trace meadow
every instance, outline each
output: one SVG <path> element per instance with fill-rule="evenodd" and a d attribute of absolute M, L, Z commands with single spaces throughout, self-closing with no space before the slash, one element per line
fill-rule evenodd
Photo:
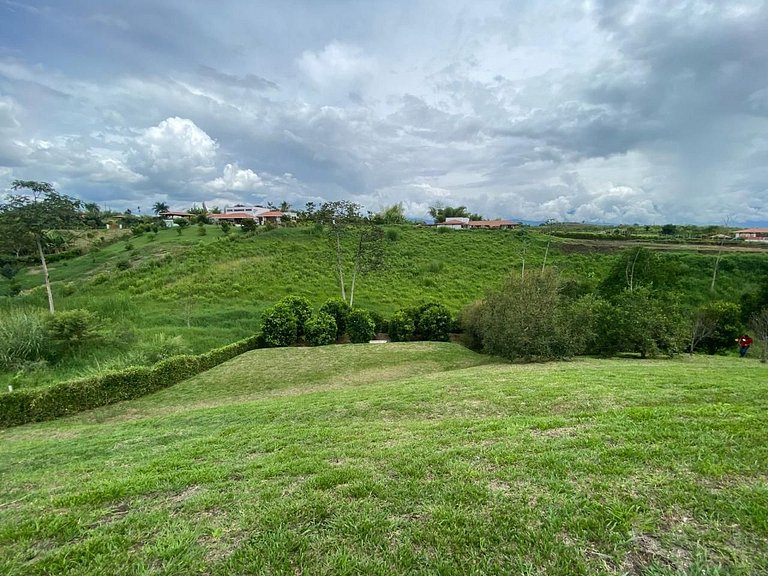
<path fill-rule="evenodd" d="M 189 380 L 149 396 L 54 421 L 3 430 L 0 445 L 0 573 L 9 575 L 88 574 L 444 574 L 649 575 L 708 574 L 751 575 L 768 573 L 768 447 L 766 367 L 753 358 L 685 356 L 670 360 L 594 359 L 527 365 L 506 364 L 450 343 L 393 343 L 255 350 Z"/>
<path fill-rule="evenodd" d="M 195 225 L 179 234 L 170 228 L 102 245 L 80 257 L 50 263 L 54 295 L 58 310 L 87 309 L 97 316 L 104 339 L 53 366 L 31 365 L 19 370 L 0 374 L 0 387 L 22 388 L 120 369 L 136 362 L 136 348 L 156 346 L 155 357 L 165 352 L 162 346 L 176 345 L 169 353 L 200 353 L 255 334 L 262 311 L 288 293 L 307 297 L 316 308 L 339 293 L 325 236 L 313 225 L 281 228 L 246 236 L 235 230 L 226 236 L 218 226 L 206 226 L 203 236 Z M 554 267 L 579 290 L 594 290 L 629 244 L 617 242 L 604 243 L 555 238 L 538 233 L 535 228 L 510 231 L 488 230 L 452 231 L 408 225 L 387 227 L 386 266 L 359 279 L 354 304 L 389 317 L 398 309 L 431 300 L 443 303 L 454 313 L 486 293 L 510 273 L 521 273 L 523 268 Z M 670 284 L 691 306 L 713 299 L 737 300 L 741 293 L 756 289 L 768 271 L 765 253 L 726 252 L 721 259 L 715 293 L 708 289 L 716 256 L 711 247 L 681 247 L 662 254 Z M 22 270 L 15 278 L 23 291 L 16 297 L 0 297 L 0 313 L 46 310 L 46 301 L 39 266 Z M 9 289 L 10 281 L 0 279 L 0 294 Z"/>

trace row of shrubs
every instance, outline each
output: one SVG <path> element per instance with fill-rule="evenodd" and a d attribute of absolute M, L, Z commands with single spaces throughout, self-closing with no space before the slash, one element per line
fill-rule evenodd
<path fill-rule="evenodd" d="M 0 395 L 0 428 L 53 419 L 121 401 L 137 398 L 180 382 L 248 351 L 259 347 L 261 338 L 254 336 L 200 355 L 180 355 L 167 358 L 150 367 L 134 367 L 114 372 L 62 383 L 43 388 L 23 390 Z"/>
<path fill-rule="evenodd" d="M 398 310 L 388 322 L 379 314 L 360 308 L 353 308 L 341 299 L 332 299 L 324 303 L 314 314 L 306 297 L 287 296 L 263 313 L 261 337 L 265 346 L 273 347 L 290 346 L 300 342 L 313 346 L 327 345 L 347 339 L 353 343 L 365 343 L 374 338 L 377 332 L 387 332 L 392 341 L 409 341 L 418 340 L 447 341 L 455 324 L 450 311 L 442 304 L 431 302 Z"/>

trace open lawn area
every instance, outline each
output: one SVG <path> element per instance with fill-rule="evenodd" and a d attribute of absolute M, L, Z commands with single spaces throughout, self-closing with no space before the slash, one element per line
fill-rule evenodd
<path fill-rule="evenodd" d="M 255 350 L 159 393 L 59 420 L 0 431 L 0 575 L 198 574 L 543 574 L 547 575 L 636 574 L 768 574 L 768 368 L 752 358 L 684 356 L 673 360 L 581 359 L 570 362 L 521 365 L 505 364 L 444 342 Z"/>

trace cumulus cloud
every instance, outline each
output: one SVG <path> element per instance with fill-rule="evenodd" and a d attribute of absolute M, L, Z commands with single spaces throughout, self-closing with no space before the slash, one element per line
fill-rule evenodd
<path fill-rule="evenodd" d="M 241 169 L 235 164 L 227 164 L 224 168 L 222 176 L 210 181 L 205 184 L 206 189 L 218 193 L 227 191 L 244 192 L 251 192 L 262 188 L 265 184 L 258 174 L 250 169 Z"/>
<path fill-rule="evenodd" d="M 170 117 L 156 125 L 144 130 L 136 137 L 130 152 L 130 160 L 133 167 L 140 172 L 166 176 L 181 181 L 187 181 L 192 176 L 206 174 L 214 170 L 218 148 L 218 144 L 191 120 L 177 117 Z"/>

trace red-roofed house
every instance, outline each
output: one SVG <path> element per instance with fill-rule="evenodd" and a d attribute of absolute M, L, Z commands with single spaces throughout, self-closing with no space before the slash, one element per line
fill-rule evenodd
<path fill-rule="evenodd" d="M 477 228 L 500 229 L 511 229 L 519 226 L 519 223 L 514 222 L 505 220 L 480 220 L 478 221 L 470 221 L 465 225 L 469 228 Z"/>
<path fill-rule="evenodd" d="M 753 241 L 768 242 L 768 228 L 751 228 L 749 229 L 740 230 L 735 232 L 735 238 L 742 239 L 748 241 Z"/>
<path fill-rule="evenodd" d="M 245 212 L 226 212 L 228 213 L 210 214 L 207 216 L 211 221 L 216 223 L 226 221 L 234 224 L 238 224 L 245 220 L 256 220 L 255 216 L 253 214 Z"/>

